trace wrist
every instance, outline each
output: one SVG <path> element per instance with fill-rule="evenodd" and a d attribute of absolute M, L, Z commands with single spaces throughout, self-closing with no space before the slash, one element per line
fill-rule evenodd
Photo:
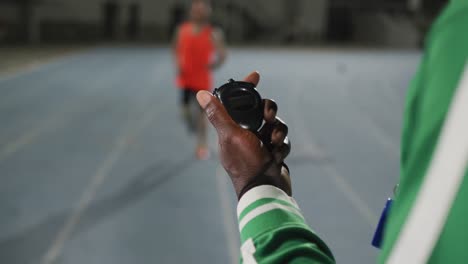
<path fill-rule="evenodd" d="M 266 185 L 273 186 L 279 188 L 276 184 L 269 179 L 271 177 L 265 176 L 267 175 L 264 175 L 256 177 L 251 181 L 249 182 L 245 185 L 238 191 L 236 191 L 236 193 L 239 201 L 241 199 L 243 195 L 252 189 L 256 187 Z"/>
<path fill-rule="evenodd" d="M 280 169 L 280 173 L 279 177 L 277 176 L 271 176 L 264 174 L 255 177 L 250 181 L 238 188 L 235 186 L 239 184 L 234 183 L 238 200 L 240 200 L 245 193 L 256 187 L 264 185 L 268 185 L 273 186 L 280 189 L 286 193 L 291 197 L 291 185 L 289 173 L 289 169 L 287 165 L 283 163 Z"/>

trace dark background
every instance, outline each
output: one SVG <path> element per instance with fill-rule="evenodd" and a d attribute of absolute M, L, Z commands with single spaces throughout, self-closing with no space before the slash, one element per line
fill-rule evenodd
<path fill-rule="evenodd" d="M 376 46 L 418 47 L 428 27 L 446 0 L 278 0 L 271 1 L 263 0 L 238 1 L 228 0 L 215 0 L 213 4 L 214 17 L 213 22 L 225 30 L 228 42 L 241 44 L 258 43 L 270 45 L 311 44 L 360 44 Z M 63 0 L 0 0 L 0 43 L 56 43 L 99 42 L 106 41 L 167 43 L 176 24 L 184 19 L 188 1 L 160 0 L 139 0 L 103 1 L 85 0 L 81 1 Z"/>
<path fill-rule="evenodd" d="M 189 1 L 159 0 L 122 1 L 74 0 L 0 0 L 0 264 L 18 264 L 239 263 L 239 239 L 235 208 L 237 201 L 228 178 L 217 158 L 217 136 L 210 130 L 209 143 L 213 158 L 205 162 L 194 159 L 195 139 L 188 133 L 180 115 L 178 90 L 175 86 L 175 69 L 169 43 L 175 27 L 184 17 Z M 338 263 L 361 264 L 375 263 L 379 252 L 370 242 L 382 208 L 399 178 L 399 146 L 406 90 L 421 57 L 424 35 L 446 1 L 430 0 L 388 1 L 374 0 L 213 0 L 213 22 L 224 30 L 228 45 L 228 58 L 225 65 L 214 73 L 216 87 L 231 78 L 240 79 L 253 70 L 261 71 L 261 81 L 258 88 L 263 97 L 275 99 L 279 106 L 279 114 L 288 124 L 293 150 L 286 161 L 291 169 L 294 194 L 307 221 L 332 249 Z"/>

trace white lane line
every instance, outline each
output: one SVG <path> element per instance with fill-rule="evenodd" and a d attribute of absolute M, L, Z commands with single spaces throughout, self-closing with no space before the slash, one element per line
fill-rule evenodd
<path fill-rule="evenodd" d="M 342 176 L 340 174 L 336 168 L 327 163 L 327 164 L 322 165 L 324 172 L 333 180 L 334 184 L 341 192 L 351 203 L 358 211 L 363 218 L 373 227 L 377 221 L 377 217 L 372 211 L 367 203 L 362 199 L 358 193 L 346 179 Z M 299 133 L 300 137 L 300 142 L 304 146 L 306 150 L 311 151 L 310 153 L 311 155 L 324 157 L 327 154 L 319 148 L 310 138 L 305 136 L 305 132 Z M 302 128 L 297 131 L 306 131 L 304 126 L 303 130 Z"/>
<path fill-rule="evenodd" d="M 352 186 L 338 171 L 335 167 L 329 164 L 325 164 L 323 167 L 325 173 L 332 179 L 334 184 L 351 203 L 357 210 L 362 217 L 373 227 L 374 227 L 378 217 L 372 211 L 370 207 Z M 295 131 L 298 131 L 299 138 L 298 140 L 305 148 L 312 155 L 324 157 L 327 155 L 311 138 L 312 137 L 306 135 L 307 128 L 306 127 L 303 120 L 300 119 L 305 116 L 299 111 L 293 111 L 292 106 L 300 105 L 292 101 L 294 99 L 298 100 L 300 89 L 298 85 L 292 88 L 294 89 L 293 96 L 289 97 L 288 109 L 290 113 L 295 113 L 294 118 L 291 120 L 294 124 Z M 293 143 L 294 139 L 292 139 Z"/>
<path fill-rule="evenodd" d="M 114 147 L 101 164 L 85 189 L 79 200 L 77 205 L 70 215 L 64 225 L 60 230 L 48 250 L 42 258 L 40 263 L 45 264 L 52 264 L 60 255 L 65 243 L 72 234 L 80 220 L 81 217 L 90 204 L 99 188 L 110 173 L 115 164 L 125 152 L 129 143 L 129 139 L 134 137 L 142 130 L 149 125 L 159 116 L 164 113 L 159 109 L 152 108 L 145 112 L 145 113 L 141 119 L 134 123 L 129 120 L 122 133 L 116 139 Z"/>
<path fill-rule="evenodd" d="M 338 172 L 334 167 L 328 165 L 324 165 L 324 170 L 331 178 L 334 182 L 337 187 L 348 199 L 351 203 L 359 212 L 364 219 L 373 227 L 375 226 L 378 220 L 377 214 L 376 216 L 367 204 L 344 178 Z"/>
<path fill-rule="evenodd" d="M 87 48 L 80 50 L 70 52 L 62 55 L 58 55 L 53 58 L 38 60 L 35 61 L 26 66 L 21 68 L 16 71 L 2 75 L 0 73 L 0 83 L 9 80 L 28 74 L 32 73 L 62 64 L 92 50 L 97 49 L 97 48 L 93 47 L 91 48 Z"/>
<path fill-rule="evenodd" d="M 364 112 L 359 110 L 360 109 L 355 109 L 356 115 L 354 116 L 359 117 L 362 123 L 366 125 L 368 129 L 366 131 L 372 132 L 368 134 L 373 136 L 378 144 L 381 144 L 387 151 L 390 154 L 395 158 L 399 160 L 400 149 L 399 148 L 399 144 L 388 136 L 386 132 L 373 121 L 371 117 L 367 116 Z"/>
<path fill-rule="evenodd" d="M 343 97 L 347 98 L 346 102 L 351 106 L 351 110 L 354 115 L 354 117 L 359 119 L 363 124 L 367 126 L 367 130 L 371 136 L 373 136 L 377 143 L 381 145 L 387 152 L 395 158 L 399 159 L 400 149 L 398 140 L 394 140 L 383 128 L 379 126 L 369 114 L 369 112 L 365 110 L 356 103 L 353 99 L 353 95 L 351 94 L 349 89 L 345 89 L 343 84 L 341 91 Z M 389 89 L 392 87 L 384 87 Z"/>
<path fill-rule="evenodd" d="M 74 116 L 87 111 L 93 108 L 83 105 L 83 101 L 79 99 L 74 101 L 62 103 L 58 110 L 54 111 L 55 114 L 49 116 L 43 121 L 28 131 L 18 137 L 18 138 L 7 143 L 4 147 L 0 148 L 0 162 L 12 155 L 24 147 L 32 143 L 43 134 L 57 129 L 61 126 L 72 120 Z M 109 79 L 116 80 L 118 78 L 104 78 L 93 81 L 93 87 L 112 87 L 114 81 L 106 85 Z M 116 77 L 125 69 L 118 68 L 114 73 Z"/>
<path fill-rule="evenodd" d="M 324 164 L 323 167 L 325 173 L 333 180 L 334 184 L 341 192 L 351 203 L 358 211 L 363 218 L 373 227 L 375 224 L 378 218 L 372 211 L 369 206 L 365 201 L 352 186 L 338 171 L 335 167 L 329 164 Z M 306 149 L 310 149 L 314 151 L 314 155 L 321 156 L 326 156 L 327 154 L 318 147 L 310 138 L 305 136 L 305 129 L 305 125 L 304 128 L 297 131 L 304 131 L 304 132 L 297 134 L 301 135 L 300 137 L 300 142 L 304 145 Z"/>
<path fill-rule="evenodd" d="M 229 194 L 233 194 L 233 188 L 230 189 L 228 177 L 225 172 L 222 166 L 218 165 L 216 171 L 216 179 L 218 192 L 222 211 L 224 231 L 228 248 L 229 257 L 230 263 L 235 264 L 239 263 L 239 240 L 239 233 L 237 228 L 237 224 L 234 220 L 235 214 L 235 210 L 232 205 Z"/>
<path fill-rule="evenodd" d="M 38 126 L 37 126 L 23 134 L 18 138 L 7 143 L 4 147 L 0 149 L 0 162 L 12 155 L 18 151 L 25 146 L 30 144 L 41 135 L 45 132 L 55 130 L 68 120 L 71 120 L 69 114 L 76 113 L 75 109 L 72 110 L 60 111 L 59 114 L 47 119 Z M 64 105 L 69 105 L 68 103 Z"/>
<path fill-rule="evenodd" d="M 224 231 L 226 242 L 228 249 L 229 263 L 234 264 L 238 264 L 240 257 L 240 235 L 238 229 L 238 225 L 235 219 L 237 219 L 236 209 L 233 206 L 231 199 L 231 197 L 234 191 L 230 182 L 229 177 L 222 166 L 218 163 L 215 174 L 218 194 L 221 207 Z M 218 146 L 218 138 L 215 134 L 209 138 L 211 138 L 211 146 Z M 214 155 L 218 156 L 218 148 L 214 154 Z M 207 132 L 213 132 L 210 128 Z"/>

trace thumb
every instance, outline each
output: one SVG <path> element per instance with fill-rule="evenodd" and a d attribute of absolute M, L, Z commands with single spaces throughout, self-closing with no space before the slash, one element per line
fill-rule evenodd
<path fill-rule="evenodd" d="M 205 113 L 208 119 L 218 132 L 218 136 L 224 134 L 229 130 L 236 126 L 236 124 L 229 115 L 224 107 L 219 100 L 210 93 L 206 91 L 201 91 L 197 93 L 197 100 L 201 107 Z"/>

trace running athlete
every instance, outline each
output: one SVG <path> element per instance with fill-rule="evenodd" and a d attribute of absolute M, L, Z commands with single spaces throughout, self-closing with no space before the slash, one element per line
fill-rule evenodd
<path fill-rule="evenodd" d="M 385 227 L 382 249 L 378 263 L 400 264 L 445 263 L 468 263 L 468 229 L 466 225 L 468 217 L 468 26 L 468 0 L 452 0 L 434 23 L 425 43 L 425 53 L 418 71 L 408 91 L 401 151 L 401 173 L 399 186 Z M 290 172 L 282 165 L 287 152 L 282 152 L 283 140 L 287 133 L 283 126 L 277 126 L 272 133 L 273 152 L 268 152 L 255 135 L 234 123 L 218 100 L 207 92 L 199 92 L 196 97 L 218 133 L 220 148 L 220 160 L 230 177 L 239 200 L 237 207 L 241 240 L 241 255 L 243 263 L 335 263 L 334 258 L 329 248 L 306 223 L 297 204 L 291 196 Z M 265 121 L 275 125 L 277 106 L 266 100 L 264 116 Z M 257 84 L 260 76 L 254 72 L 244 80 Z"/>
<path fill-rule="evenodd" d="M 197 138 L 196 157 L 203 160 L 209 158 L 209 150 L 207 144 L 207 129 L 206 118 L 201 113 L 199 107 L 196 107 L 197 110 L 192 110 L 191 104 L 197 92 L 202 90 L 209 91 L 213 88 L 212 79 L 212 71 L 220 67 L 224 62 L 226 58 L 226 52 L 223 35 L 222 31 L 213 27 L 209 21 L 211 13 L 211 7 L 208 1 L 204 0 L 193 0 L 190 11 L 190 19 L 186 22 L 179 26 L 175 34 L 173 44 L 173 51 L 175 59 L 177 74 L 177 85 L 181 90 L 181 112 L 190 130 L 196 132 Z"/>

